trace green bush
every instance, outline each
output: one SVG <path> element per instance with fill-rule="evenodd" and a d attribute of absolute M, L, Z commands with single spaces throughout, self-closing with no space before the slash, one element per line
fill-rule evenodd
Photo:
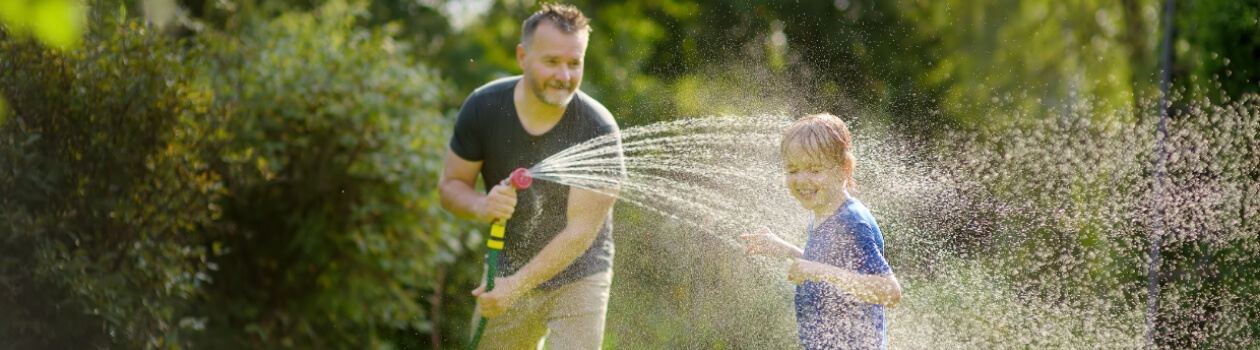
<path fill-rule="evenodd" d="M 287 13 L 268 22 L 246 27 L 240 35 L 207 35 L 204 43 L 213 58 L 203 63 L 201 76 L 217 91 L 216 102 L 232 111 L 228 128 L 233 140 L 215 167 L 225 175 L 224 216 L 213 262 L 219 264 L 204 310 L 211 317 L 205 343 L 224 348 L 383 348 L 420 341 L 391 338 L 429 333 L 435 328 L 428 309 L 444 273 L 438 268 L 452 263 L 476 244 L 460 238 L 465 230 L 438 206 L 437 186 L 450 116 L 435 108 L 443 97 L 445 83 L 434 72 L 410 60 L 407 48 L 385 33 L 355 28 L 357 9 L 334 2 L 311 13 Z"/>
<path fill-rule="evenodd" d="M 204 323 L 185 311 L 200 294 L 214 267 L 207 259 L 202 230 L 221 214 L 214 204 L 221 193 L 220 177 L 208 167 L 206 151 L 223 140 L 223 134 L 214 128 L 211 93 L 188 85 L 188 70 L 177 43 L 135 22 L 100 14 L 90 26 L 82 48 L 62 52 L 0 33 L 0 93 L 9 104 L 9 116 L 0 127 L 0 307 L 0 348 L 29 349 L 138 348 L 178 348 L 187 342 L 182 336 Z"/>

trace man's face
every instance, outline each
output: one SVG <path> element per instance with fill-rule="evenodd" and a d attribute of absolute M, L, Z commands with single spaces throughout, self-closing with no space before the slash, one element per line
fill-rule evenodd
<path fill-rule="evenodd" d="M 518 46 L 518 62 L 522 69 L 525 82 L 531 93 L 545 104 L 557 107 L 568 105 L 580 86 L 583 74 L 584 56 L 588 40 L 588 34 L 584 33 L 567 34 L 560 30 L 552 23 L 545 21 L 538 25 L 528 49 Z"/>

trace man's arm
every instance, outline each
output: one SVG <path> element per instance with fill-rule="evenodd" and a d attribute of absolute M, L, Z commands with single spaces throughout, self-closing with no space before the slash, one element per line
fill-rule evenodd
<path fill-rule="evenodd" d="M 465 160 L 448 148 L 444 162 L 444 170 L 439 183 L 439 194 L 442 207 L 459 218 L 483 221 L 491 221 L 495 219 L 507 220 L 513 214 L 516 201 L 515 191 L 511 186 L 497 185 L 492 188 L 489 194 L 485 195 L 476 192 L 474 184 L 481 169 L 483 162 L 479 161 L 474 162 Z"/>
<path fill-rule="evenodd" d="M 590 247 L 616 199 L 617 188 L 599 192 L 573 187 L 570 191 L 567 211 L 568 221 L 566 227 L 542 250 L 513 276 L 522 288 L 531 289 L 553 277 L 567 267 Z"/>
<path fill-rule="evenodd" d="M 492 317 L 510 307 L 521 295 L 553 277 L 566 268 L 590 247 L 616 199 L 617 187 L 595 191 L 575 187 L 571 187 L 569 195 L 567 213 L 568 220 L 565 228 L 525 265 L 513 275 L 496 279 L 496 287 L 492 292 L 486 293 L 480 290 L 473 292 L 480 297 L 482 315 Z"/>

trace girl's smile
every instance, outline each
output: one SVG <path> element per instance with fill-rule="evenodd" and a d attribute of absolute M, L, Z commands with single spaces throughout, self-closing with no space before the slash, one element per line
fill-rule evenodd
<path fill-rule="evenodd" d="M 811 154 L 798 145 L 790 149 L 785 156 L 786 184 L 789 190 L 805 209 L 815 212 L 818 217 L 823 218 L 827 217 L 847 199 L 844 177 L 838 165 L 833 162 Z"/>

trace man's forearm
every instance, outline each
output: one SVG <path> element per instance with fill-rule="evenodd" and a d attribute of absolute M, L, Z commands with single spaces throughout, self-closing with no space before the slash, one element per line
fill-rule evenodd
<path fill-rule="evenodd" d="M 594 241 L 598 231 L 598 227 L 593 229 L 571 226 L 564 229 L 533 258 L 515 274 L 511 277 L 516 279 L 523 290 L 529 290 L 545 282 L 561 272 L 571 264 L 587 250 Z"/>
<path fill-rule="evenodd" d="M 609 214 L 614 201 L 618 188 L 613 188 L 606 191 L 595 191 L 577 188 L 571 188 L 567 211 L 568 223 L 549 243 L 512 277 L 521 291 L 529 290 L 550 279 L 569 266 L 591 246 Z"/>
<path fill-rule="evenodd" d="M 445 180 L 439 186 L 439 191 L 440 203 L 444 209 L 461 219 L 482 220 L 478 215 L 475 208 L 476 202 L 485 195 L 477 193 L 475 189 L 471 186 L 461 181 L 451 180 Z"/>

